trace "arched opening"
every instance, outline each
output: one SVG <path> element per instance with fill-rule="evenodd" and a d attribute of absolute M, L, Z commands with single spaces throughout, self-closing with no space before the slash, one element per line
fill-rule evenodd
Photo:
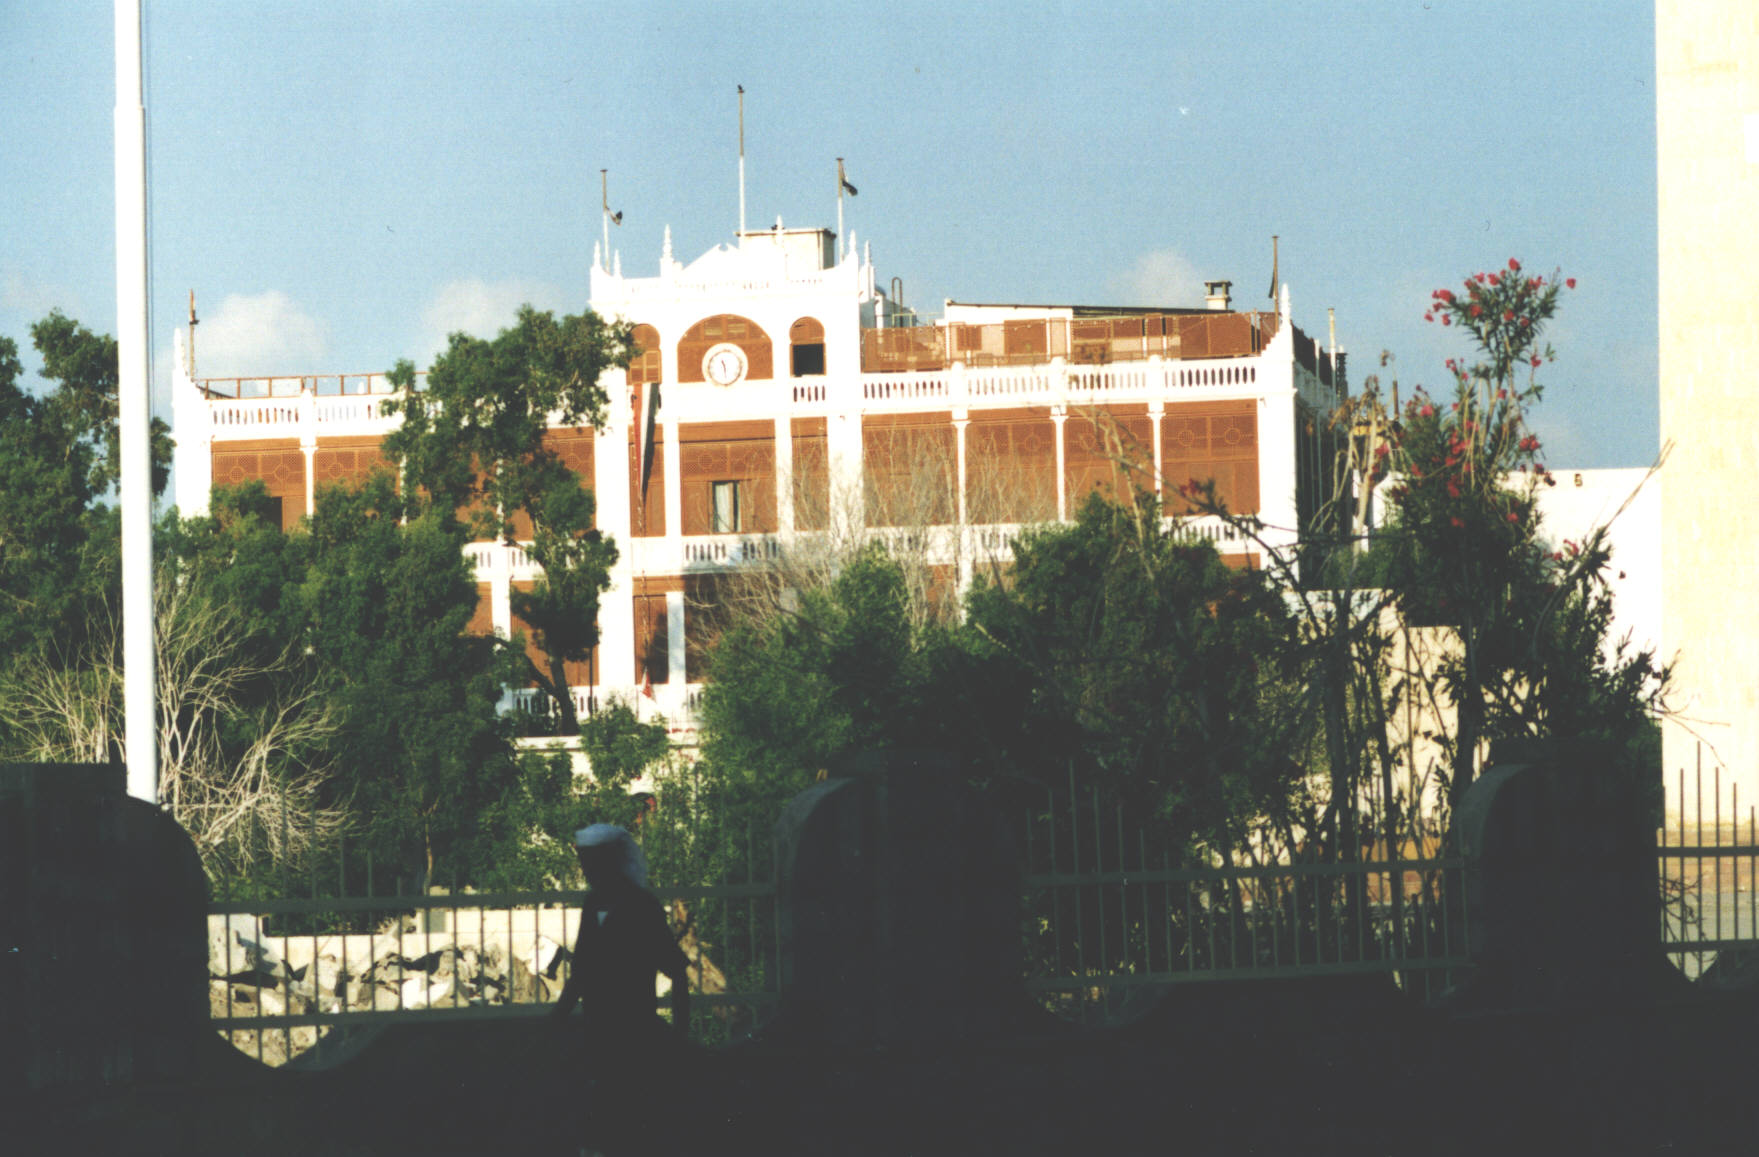
<path fill-rule="evenodd" d="M 804 317 L 794 322 L 790 330 L 790 370 L 793 377 L 824 375 L 826 371 L 824 332 L 822 324 L 816 318 Z"/>
<path fill-rule="evenodd" d="M 632 385 L 661 382 L 662 372 L 662 359 L 659 335 L 655 327 L 647 324 L 639 324 L 633 327 L 631 334 L 631 344 L 635 352 L 627 373 L 628 382 Z"/>
<path fill-rule="evenodd" d="M 773 360 L 771 340 L 763 329 L 750 319 L 737 315 L 723 314 L 704 319 L 690 328 L 677 344 L 677 376 L 679 383 L 701 382 L 705 380 L 703 359 L 710 349 L 723 343 L 735 345 L 744 353 L 746 363 L 745 379 L 763 380 L 773 378 Z"/>

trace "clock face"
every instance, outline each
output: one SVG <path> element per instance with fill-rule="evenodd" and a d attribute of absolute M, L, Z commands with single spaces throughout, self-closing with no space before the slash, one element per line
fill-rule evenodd
<path fill-rule="evenodd" d="M 704 356 L 702 365 L 705 378 L 718 386 L 730 386 L 742 380 L 747 372 L 748 365 L 744 352 L 737 346 L 730 343 L 720 343 L 710 348 Z"/>

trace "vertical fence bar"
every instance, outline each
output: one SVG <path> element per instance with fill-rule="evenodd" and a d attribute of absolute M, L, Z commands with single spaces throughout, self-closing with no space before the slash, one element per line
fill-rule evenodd
<path fill-rule="evenodd" d="M 1128 962 L 1132 951 L 1130 915 L 1128 908 L 1128 882 L 1122 875 L 1125 871 L 1126 858 L 1124 853 L 1126 849 L 1122 802 L 1115 804 L 1116 852 L 1117 868 L 1123 881 L 1116 887 L 1120 920 L 1119 934 L 1121 942 L 1120 957 L 1123 962 Z"/>
<path fill-rule="evenodd" d="M 1173 931 L 1174 921 L 1171 894 L 1173 883 L 1170 878 L 1163 876 L 1161 905 L 1164 918 L 1166 961 L 1166 971 L 1169 976 L 1175 971 L 1174 938 Z M 1163 872 L 1170 873 L 1170 850 L 1163 847 L 1162 858 Z M 1185 926 L 1188 956 L 1190 926 L 1188 918 Z"/>
<path fill-rule="evenodd" d="M 1291 936 L 1293 943 L 1294 964 L 1298 967 L 1301 963 L 1302 935 L 1301 920 L 1299 908 L 1299 891 L 1301 880 L 1299 872 L 1291 875 L 1290 886 L 1291 916 Z"/>
<path fill-rule="evenodd" d="M 1081 870 L 1080 827 L 1076 789 L 1072 762 L 1068 764 L 1069 789 L 1072 874 L 1077 881 Z M 1072 888 L 1075 913 L 1075 927 L 1074 944 L 1076 952 L 1077 975 L 1085 979 L 1087 971 L 1086 966 L 1082 894 L 1081 887 L 1078 882 Z M 1086 1002 L 1085 990 L 1077 987 L 1077 1001 L 1084 1009 Z"/>
<path fill-rule="evenodd" d="M 1671 939 L 1683 945 L 1685 921 L 1685 898 L 1684 885 L 1685 865 L 1684 850 L 1685 844 L 1684 769 L 1682 765 L 1677 774 L 1676 839 L 1677 878 L 1676 885 L 1678 914 L 1668 931 Z M 1682 950 L 1676 962 L 1683 974 L 1685 968 L 1685 958 Z"/>
<path fill-rule="evenodd" d="M 757 946 L 759 942 L 757 932 L 757 897 L 747 896 L 745 903 L 747 915 L 746 952 L 754 966 L 757 956 Z M 745 829 L 746 884 L 751 885 L 755 883 L 755 844 L 751 824 L 748 820 Z M 755 1022 L 755 1005 L 746 1008 L 746 1015 L 751 1022 Z M 753 966 L 748 965 L 743 970 L 749 979 L 753 971 Z M 768 971 L 764 970 L 766 988 L 768 981 Z M 740 987 L 745 987 L 751 982 L 748 978 Z M 699 968 L 699 980 L 702 973 Z"/>
<path fill-rule="evenodd" d="M 1194 912 L 1193 891 L 1197 885 L 1197 881 L 1185 881 L 1184 892 L 1186 913 L 1185 952 L 1187 963 L 1187 973 L 1195 972 L 1198 941 Z M 1213 953 L 1213 938 L 1210 945 Z"/>
<path fill-rule="evenodd" d="M 1696 834 L 1696 842 L 1702 847 L 1702 752 L 1699 748 L 1695 773 L 1695 790 L 1694 827 Z M 1696 938 L 1701 946 L 1702 940 L 1702 859 L 1695 856 L 1696 868 L 1694 884 L 1699 894 L 1699 919 L 1700 935 Z M 1693 953 L 1696 964 L 1693 979 L 1702 974 L 1704 963 L 1703 949 L 1700 947 Z M 1682 849 L 1682 865 L 1684 862 L 1684 853 Z"/>
<path fill-rule="evenodd" d="M 1726 858 L 1729 868 L 1733 898 L 1730 907 L 1733 926 L 1732 934 L 1735 939 L 1741 939 L 1741 907 L 1739 900 L 1741 887 L 1739 870 L 1740 866 L 1738 851 L 1739 839 L 1739 784 L 1737 780 L 1731 783 L 1731 829 L 1727 843 L 1733 853 Z M 1720 883 L 1724 859 L 1719 857 L 1718 877 Z"/>
<path fill-rule="evenodd" d="M 1099 968 L 1102 973 L 1110 968 L 1110 956 L 1107 938 L 1107 905 L 1106 901 L 1107 887 L 1103 884 L 1095 884 L 1095 896 L 1099 927 Z M 1089 798 L 1093 816 L 1094 832 L 1095 870 L 1099 873 L 1104 873 L 1103 832 L 1103 823 L 1097 786 L 1090 786 Z"/>
<path fill-rule="evenodd" d="M 1347 866 L 1348 871 L 1345 877 L 1347 894 L 1353 891 L 1354 904 L 1346 903 L 1346 911 L 1354 911 L 1357 927 L 1357 962 L 1367 960 L 1367 925 L 1369 920 L 1366 883 L 1368 873 L 1360 860 L 1352 859 Z"/>
<path fill-rule="evenodd" d="M 1216 934 L 1216 924 L 1215 881 L 1207 881 L 1209 885 L 1206 891 L 1205 919 L 1208 936 L 1208 950 L 1207 967 L 1213 969 L 1217 967 L 1218 958 Z"/>
<path fill-rule="evenodd" d="M 1142 926 L 1142 941 L 1144 953 L 1144 971 L 1148 974 L 1154 974 L 1152 954 L 1153 939 L 1151 935 L 1150 912 L 1150 887 L 1145 878 L 1147 873 L 1145 831 L 1139 827 L 1138 832 L 1138 872 L 1144 878 L 1139 885 Z"/>

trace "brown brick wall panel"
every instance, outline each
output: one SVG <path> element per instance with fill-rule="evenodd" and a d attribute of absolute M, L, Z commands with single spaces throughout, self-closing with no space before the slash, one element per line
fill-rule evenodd
<path fill-rule="evenodd" d="M 902 527 L 950 524 L 956 520 L 957 448 L 950 412 L 865 416 L 863 422 L 864 485 L 867 523 L 879 527 Z"/>
<path fill-rule="evenodd" d="M 305 512 L 305 460 L 297 439 L 223 443 L 216 446 L 212 455 L 212 476 L 214 485 L 235 485 L 254 480 L 263 480 L 269 496 L 281 499 L 282 529 L 292 529 Z"/>
<path fill-rule="evenodd" d="M 1253 514 L 1259 511 L 1257 409 L 1253 400 L 1181 404 L 1167 407 L 1162 423 L 1163 474 L 1169 513 L 1186 513 L 1192 508 L 1178 497 L 1178 489 L 1190 481 L 1215 481 L 1217 498 L 1233 514 Z"/>
<path fill-rule="evenodd" d="M 966 434 L 966 497 L 968 521 L 974 524 L 1040 522 L 1056 519 L 1056 428 L 1047 409 L 1033 408 L 973 413 Z"/>
<path fill-rule="evenodd" d="M 1069 516 L 1077 512 L 1090 493 L 1097 491 L 1110 501 L 1130 502 L 1137 490 L 1153 490 L 1153 428 L 1144 403 L 1132 406 L 1083 407 L 1071 413 L 1064 427 L 1065 453 L 1065 481 Z"/>
<path fill-rule="evenodd" d="M 712 483 L 730 481 L 741 483 L 741 533 L 769 533 L 777 530 L 776 472 L 773 422 L 730 422 L 683 425 L 679 434 L 682 533 L 686 535 L 712 534 L 711 505 Z"/>

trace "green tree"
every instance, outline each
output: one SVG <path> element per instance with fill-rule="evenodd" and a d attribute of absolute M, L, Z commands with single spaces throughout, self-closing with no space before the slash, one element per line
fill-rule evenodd
<path fill-rule="evenodd" d="M 600 424 L 607 398 L 599 379 L 609 369 L 627 364 L 632 352 L 628 326 L 610 323 L 591 312 L 561 318 L 523 306 L 514 325 L 490 341 L 454 333 L 418 391 L 413 364 L 402 360 L 389 376 L 404 392 L 387 403 L 387 413 L 404 415 L 401 427 L 385 439 L 384 448 L 430 508 L 444 520 L 461 510 L 472 534 L 515 542 L 526 519 L 531 530 L 528 552 L 543 574 L 531 590 L 512 593 L 513 611 L 530 626 L 546 662 L 527 664 L 528 674 L 554 702 L 565 735 L 579 727 L 565 665 L 587 659 L 597 642 L 596 609 L 617 556 L 615 545 L 593 527 L 594 499 L 579 477 L 543 442 L 550 425 Z"/>
<path fill-rule="evenodd" d="M 1071 765 L 1139 818 L 1152 818 L 1173 847 L 1185 852 L 1203 844 L 1226 858 L 1243 846 L 1250 825 L 1285 813 L 1302 780 L 1302 767 L 1291 757 L 1300 721 L 1282 705 L 1292 693 L 1291 618 L 1280 595 L 1262 572 L 1229 569 L 1208 543 L 1181 538 L 1150 495 L 1128 507 L 1093 496 L 1086 501 L 1073 523 L 1034 528 L 1014 542 L 1015 563 L 1006 581 L 979 581 L 968 597 L 967 655 L 973 666 L 958 678 L 977 698 L 964 712 L 990 761 L 1056 784 L 1065 780 Z"/>
<path fill-rule="evenodd" d="M 788 608 L 765 618 L 745 618 L 728 628 L 711 651 L 703 697 L 703 757 L 718 778 L 740 784 L 777 804 L 804 787 L 844 752 L 937 742 L 942 738 L 932 704 L 945 636 L 931 624 L 913 625 L 904 569 L 876 543 L 863 547 L 825 586 L 797 591 Z"/>
<path fill-rule="evenodd" d="M 495 712 L 506 667 L 491 640 L 467 633 L 478 596 L 458 523 L 438 510 L 410 511 L 387 475 L 378 474 L 358 488 L 332 487 L 320 493 L 309 531 L 309 561 L 294 593 L 303 640 L 341 724 L 334 748 L 339 798 L 346 800 L 368 845 L 384 863 L 395 863 L 426 877 L 475 878 L 511 851 L 486 834 L 478 818 L 509 793 L 525 791 L 505 726 Z"/>
<path fill-rule="evenodd" d="M 118 472 L 116 343 L 53 311 L 31 330 L 49 388 L 35 392 L 24 389 L 16 342 L 0 337 L 0 679 L 13 679 L 13 665 L 29 660 L 57 665 L 95 644 L 88 629 L 101 621 L 119 586 L 120 528 L 117 513 L 105 500 Z M 163 489 L 172 449 L 166 426 L 156 420 L 151 434 L 155 490 Z M 0 749 L 11 749 L 11 738 L 0 731 Z"/>

